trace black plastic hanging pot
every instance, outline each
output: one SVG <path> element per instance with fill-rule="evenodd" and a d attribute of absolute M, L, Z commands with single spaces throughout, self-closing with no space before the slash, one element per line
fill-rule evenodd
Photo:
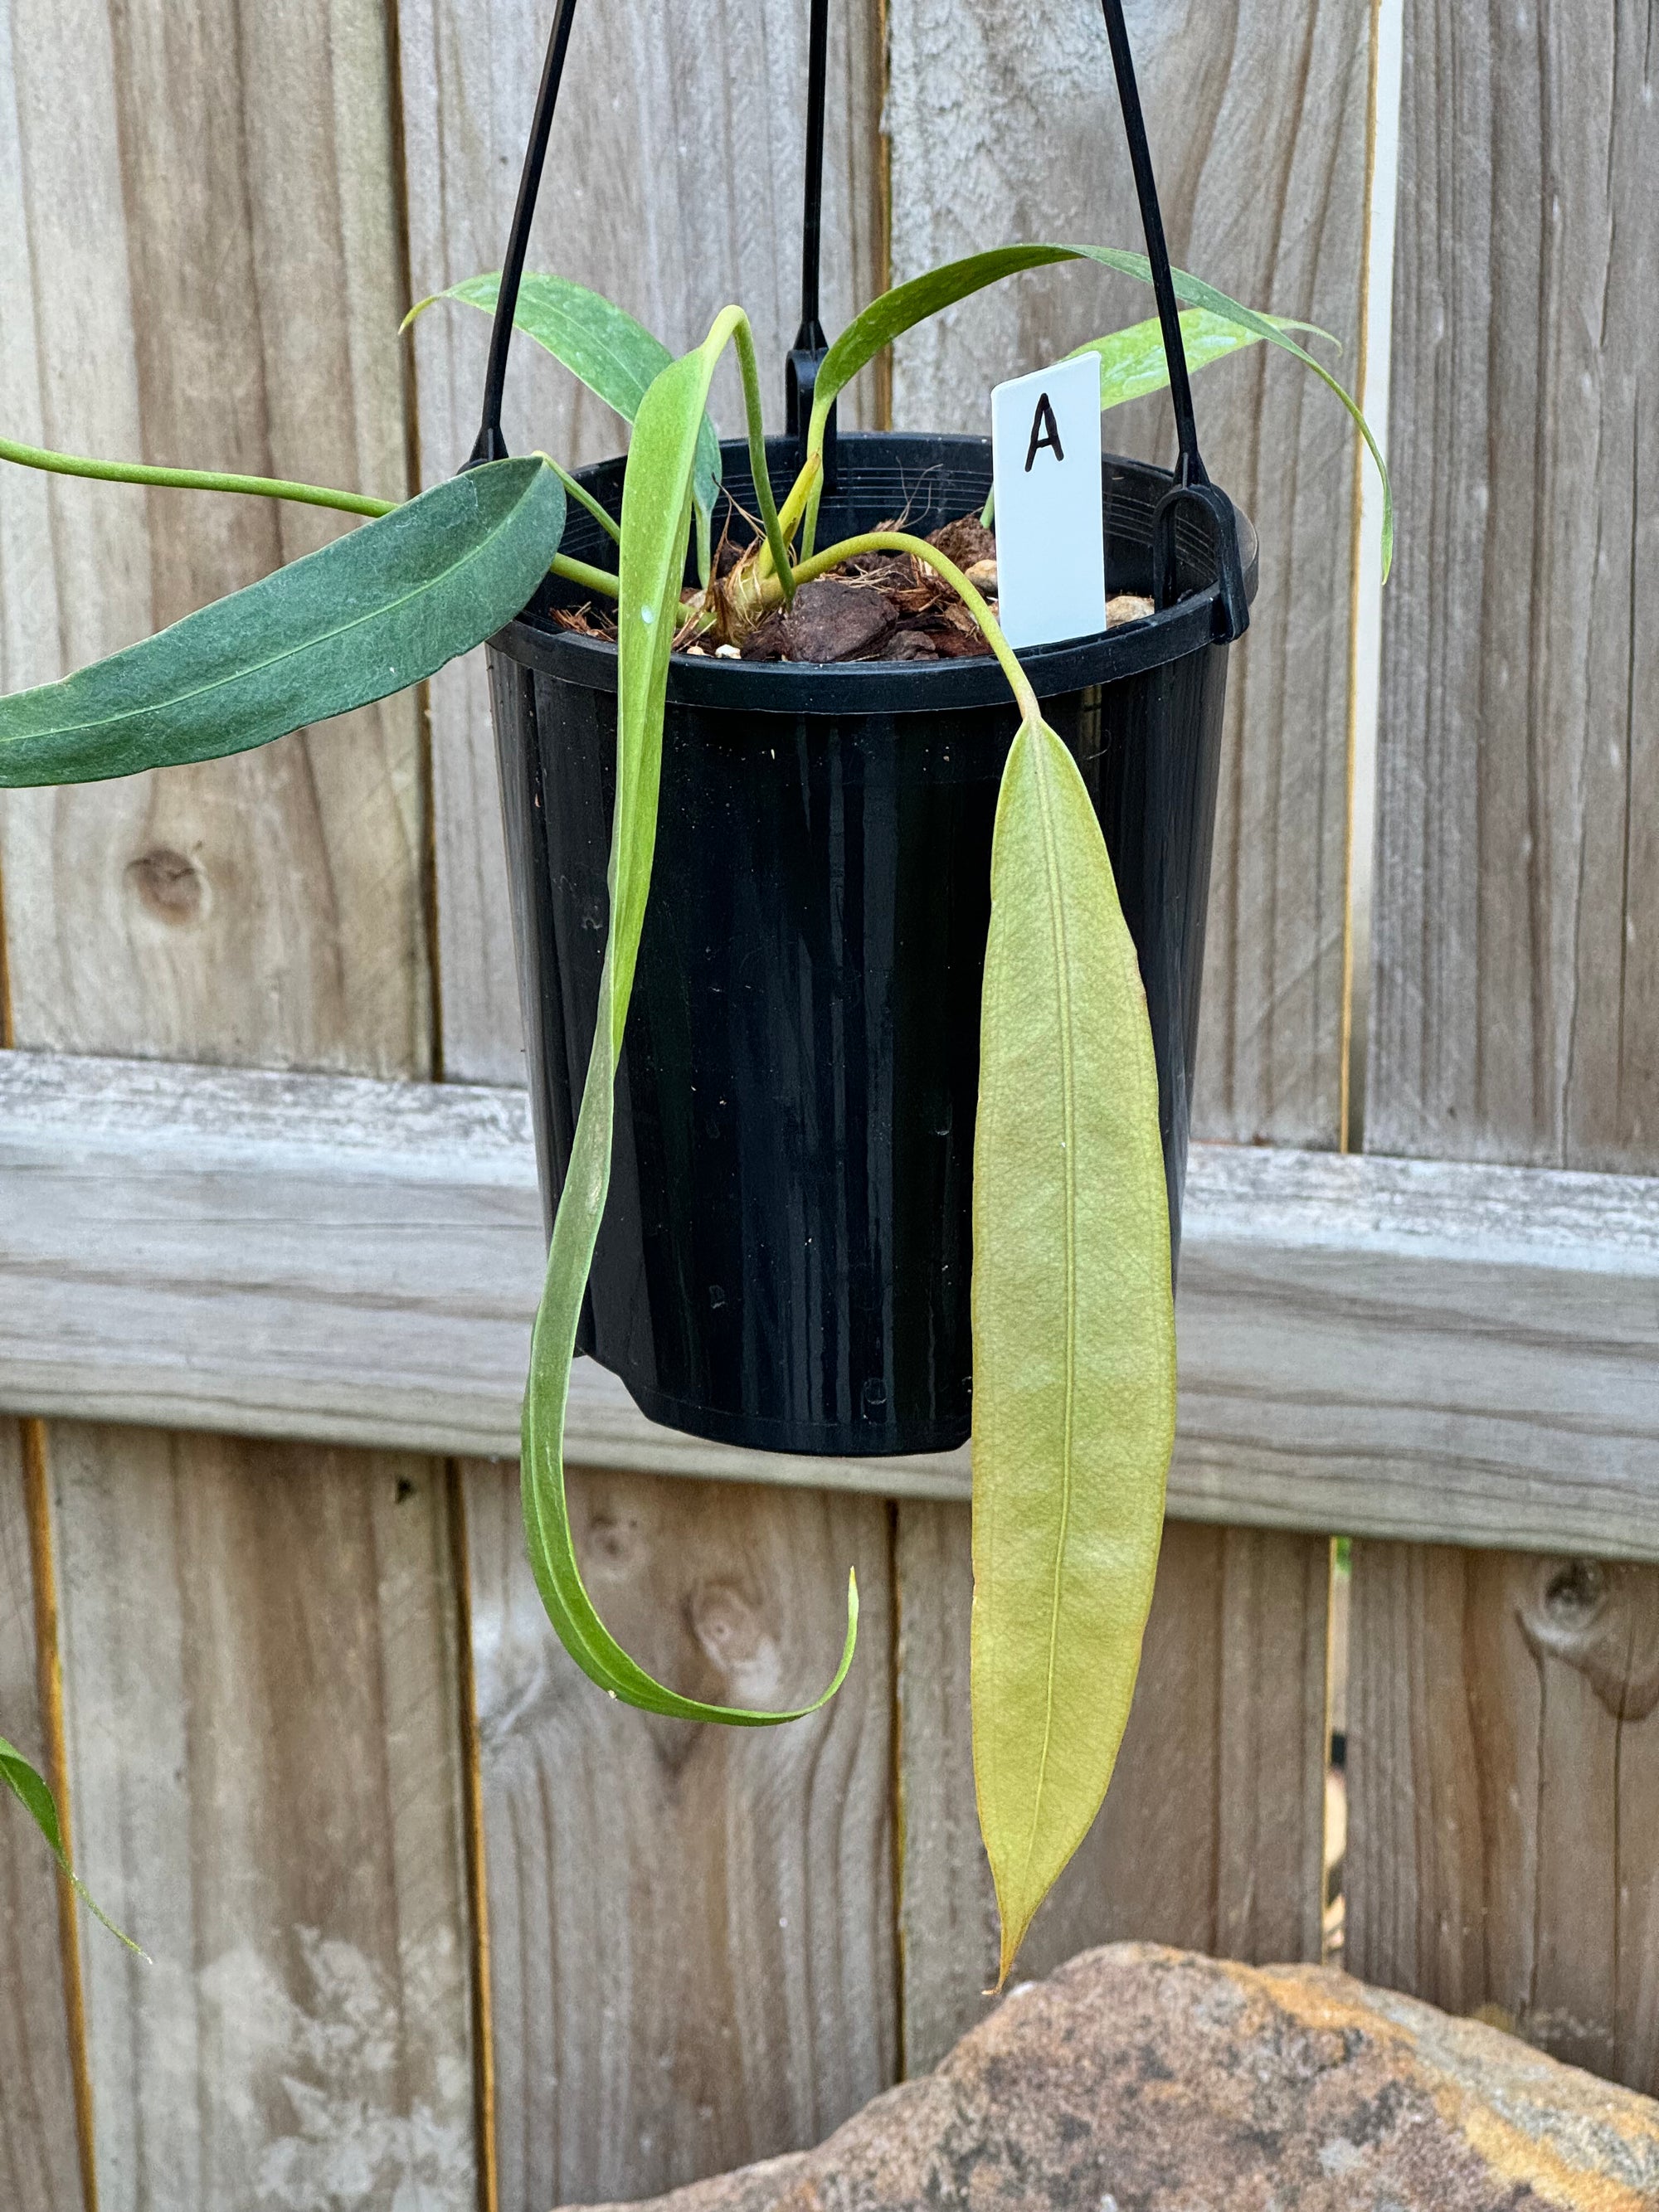
<path fill-rule="evenodd" d="M 578 1340 L 653 1419 L 730 1444 L 836 1456 L 939 1451 L 966 1441 L 971 1414 L 971 1176 L 992 830 L 1000 775 L 1019 717 L 994 659 L 804 665 L 675 656 L 670 660 L 656 860 L 621 1059 L 612 1180 Z M 1097 636 L 1020 653 L 1048 718 L 1077 758 L 1100 819 L 1148 994 L 1173 1231 L 1179 1236 L 1228 653 L 1255 588 L 1255 533 L 1204 475 L 1120 0 L 1104 1 L 1170 359 L 1182 460 L 1176 473 L 1114 457 L 1103 468 L 1108 590 L 1152 596 L 1152 617 Z M 565 1170 L 594 1030 L 605 939 L 616 737 L 616 647 L 555 626 L 550 611 L 581 596 L 552 579 L 489 653 L 541 1184 L 550 1225 Z M 875 433 L 841 436 L 822 509 L 821 544 L 871 528 L 901 511 L 918 535 L 983 504 L 992 477 L 988 441 Z M 768 447 L 777 496 L 792 480 L 823 336 L 816 323 L 817 220 L 825 0 L 814 0 L 809 125 L 806 313 L 788 368 L 791 434 Z M 574 2 L 561 0 L 502 283 L 479 459 L 501 454 L 500 397 L 515 293 Z M 725 498 L 756 511 L 746 445 L 724 447 Z M 623 461 L 585 470 L 580 479 L 613 515 L 620 514 Z M 604 556 L 599 526 L 574 507 L 563 550 L 581 560 Z"/>

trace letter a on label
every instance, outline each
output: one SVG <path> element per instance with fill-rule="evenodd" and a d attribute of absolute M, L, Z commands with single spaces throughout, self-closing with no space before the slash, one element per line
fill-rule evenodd
<path fill-rule="evenodd" d="M 1098 361 L 1092 353 L 996 386 L 991 395 L 1000 620 L 1016 649 L 1097 634 L 1106 627 Z"/>
<path fill-rule="evenodd" d="M 1046 390 L 1040 393 L 1033 416 L 1030 443 L 1025 463 L 1025 471 L 1030 474 L 1039 451 L 1047 448 L 1052 451 L 1057 461 L 1064 462 L 1064 453 L 1048 394 Z"/>

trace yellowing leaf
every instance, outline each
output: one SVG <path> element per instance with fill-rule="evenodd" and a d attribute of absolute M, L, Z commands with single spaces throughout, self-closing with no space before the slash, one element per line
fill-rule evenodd
<path fill-rule="evenodd" d="M 1158 1553 L 1175 1413 L 1174 1318 L 1166 1188 L 1158 1130 L 1157 1076 L 1143 985 L 1099 828 L 1077 765 L 1047 725 L 1027 720 L 1014 742 L 1004 776 L 994 834 L 974 1184 L 974 1470 L 973 1742 L 980 1820 L 1002 1917 L 1000 1978 L 1005 1978 L 1038 1905 L 1086 1832 L 1106 1791 L 1131 1704 Z"/>

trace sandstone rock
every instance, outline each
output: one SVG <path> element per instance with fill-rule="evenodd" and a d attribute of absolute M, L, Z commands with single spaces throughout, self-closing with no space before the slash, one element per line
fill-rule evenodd
<path fill-rule="evenodd" d="M 655 2202 L 658 2212 L 1659 2212 L 1659 2105 L 1553 2061 L 1495 2029 L 1316 1968 L 1249 1969 L 1148 1945 L 1120 1945 L 1084 1954 L 1046 1981 L 1018 1990 L 962 2042 L 936 2073 L 882 2096 L 817 2148 L 685 2188 Z"/>

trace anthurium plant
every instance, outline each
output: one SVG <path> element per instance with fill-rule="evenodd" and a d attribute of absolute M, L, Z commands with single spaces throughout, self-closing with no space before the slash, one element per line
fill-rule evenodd
<path fill-rule="evenodd" d="M 235 753 L 416 684 L 508 624 L 550 570 L 613 605 L 619 668 L 609 921 L 594 1042 L 555 1225 L 524 1404 L 522 1488 L 529 1557 L 550 1620 L 571 1656 L 599 1686 L 635 1707 L 691 1719 L 757 1727 L 799 1718 L 833 1696 L 854 1656 L 856 1585 L 839 1668 L 815 1704 L 792 1712 L 740 1711 L 694 1700 L 655 1680 L 611 1636 L 584 1589 L 567 1506 L 562 1439 L 578 1320 L 610 1182 L 617 1073 L 652 876 L 670 654 L 736 642 L 810 581 L 870 552 L 907 552 L 957 593 L 1000 663 L 1018 713 L 994 824 L 974 1165 L 974 1745 L 981 1819 L 1001 1912 L 1004 1976 L 1038 1903 L 1086 1832 L 1105 1792 L 1130 1705 L 1159 1547 L 1176 1393 L 1170 1226 L 1153 1048 L 1141 981 L 1100 829 L 1074 758 L 1052 728 L 985 595 L 939 548 L 896 527 L 820 547 L 817 541 L 830 410 L 852 378 L 904 331 L 988 284 L 1048 264 L 1086 262 L 1150 282 L 1142 254 L 1088 246 L 1026 244 L 974 254 L 885 292 L 844 330 L 819 363 L 799 473 L 777 500 L 766 463 L 755 340 L 741 307 L 724 309 L 701 344 L 678 360 L 611 302 L 560 276 L 526 276 L 514 319 L 632 426 L 619 520 L 550 456 L 489 459 L 397 507 L 348 491 L 191 470 L 87 460 L 0 441 L 0 459 L 82 477 L 312 502 L 367 519 L 347 536 L 65 681 L 0 701 L 0 787 L 91 781 Z M 713 537 L 721 454 L 706 412 L 712 378 L 727 345 L 740 366 L 759 526 L 735 563 L 716 574 Z M 1261 341 L 1292 354 L 1339 394 L 1376 453 L 1358 409 L 1289 325 L 1177 273 L 1183 348 L 1194 368 Z M 1169 371 L 1156 319 L 1094 340 L 1103 409 L 1162 386 Z M 570 501 L 594 514 L 617 549 L 614 571 L 560 552 Z M 5 1775 L 60 1849 L 49 1799 L 6 1747 Z M 443 298 L 492 310 L 499 280 L 483 275 Z"/>

